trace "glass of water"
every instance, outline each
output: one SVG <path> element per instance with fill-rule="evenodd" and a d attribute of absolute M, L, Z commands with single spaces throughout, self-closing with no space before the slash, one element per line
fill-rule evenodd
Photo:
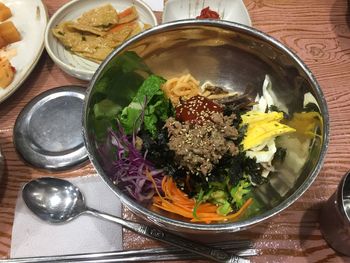
<path fill-rule="evenodd" d="M 320 227 L 324 238 L 331 247 L 336 251 L 348 256 L 350 256 L 350 171 L 348 171 L 342 179 L 336 191 L 324 205 L 321 210 L 320 219 Z"/>

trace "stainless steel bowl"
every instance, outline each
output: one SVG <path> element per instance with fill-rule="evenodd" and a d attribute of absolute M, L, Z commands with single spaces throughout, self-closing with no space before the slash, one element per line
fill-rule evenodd
<path fill-rule="evenodd" d="M 200 20 L 185 20 L 160 25 L 140 34 L 126 42 L 111 54 L 98 69 L 89 86 L 85 102 L 83 125 L 84 137 L 89 156 L 95 168 L 105 181 L 127 207 L 141 217 L 172 230 L 190 233 L 208 233 L 231 232 L 242 230 L 268 219 L 289 206 L 299 198 L 310 186 L 320 171 L 326 152 L 328 143 L 329 123 L 327 106 L 322 92 L 316 80 L 308 68 L 293 52 L 271 37 L 255 29 L 238 24 L 224 21 Z M 117 59 L 123 52 L 132 50 L 137 52 L 153 72 L 166 78 L 174 77 L 189 71 L 201 81 L 209 80 L 219 85 L 232 87 L 238 91 L 244 91 L 247 86 L 254 87 L 260 93 L 265 74 L 269 74 L 272 80 L 274 89 L 279 100 L 287 105 L 290 113 L 302 111 L 304 94 L 310 92 L 317 102 L 322 120 L 318 132 L 318 137 L 307 144 L 307 148 L 301 143 L 285 145 L 289 154 L 289 161 L 285 163 L 269 178 L 269 182 L 256 188 L 254 192 L 255 198 L 261 207 L 258 213 L 242 218 L 236 222 L 228 222 L 212 224 L 192 223 L 184 219 L 165 213 L 156 213 L 141 205 L 130 198 L 109 179 L 109 165 L 113 159 L 113 153 L 108 153 L 103 158 L 97 148 L 98 142 L 96 138 L 104 124 L 95 119 L 92 113 L 96 102 L 106 95 L 110 89 L 118 90 L 118 95 L 110 99 L 119 106 L 125 106 L 129 104 L 131 97 L 129 87 L 121 85 L 117 82 L 108 83 L 108 74 L 113 74 L 113 67 Z"/>

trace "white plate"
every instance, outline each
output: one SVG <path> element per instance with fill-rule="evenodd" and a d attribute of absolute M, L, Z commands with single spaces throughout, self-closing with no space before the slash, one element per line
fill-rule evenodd
<path fill-rule="evenodd" d="M 219 14 L 221 19 L 224 20 L 240 23 L 251 27 L 251 20 L 248 12 L 242 0 L 168 0 L 164 7 L 163 18 L 163 22 L 167 22 L 192 18 L 195 18 L 200 15 L 201 10 L 209 6 L 211 10 L 215 11 Z"/>
<path fill-rule="evenodd" d="M 44 34 L 48 19 L 47 11 L 42 1 L 40 0 L 0 0 L 11 9 L 13 16 L 9 20 L 13 22 L 20 33 L 22 37 L 21 41 L 14 43 L 9 46 L 9 49 L 15 48 L 17 55 L 10 60 L 12 65 L 16 68 L 16 73 L 13 82 L 6 88 L 0 88 L 0 102 L 4 101 L 7 98 L 19 88 L 19 87 L 29 75 L 38 61 L 44 48 Z"/>
<path fill-rule="evenodd" d="M 91 61 L 78 56 L 65 49 L 63 45 L 54 37 L 51 31 L 56 25 L 63 21 L 75 20 L 85 12 L 108 3 L 112 5 L 118 12 L 120 12 L 133 5 L 134 5 L 139 14 L 139 20 L 144 23 L 150 24 L 152 26 L 157 25 L 157 19 L 149 6 L 140 0 L 74 0 L 69 2 L 60 8 L 51 18 L 46 29 L 45 36 L 45 47 L 49 55 L 57 65 L 59 67 L 68 74 L 77 78 L 84 80 L 90 80 L 97 69 L 99 65 Z"/>

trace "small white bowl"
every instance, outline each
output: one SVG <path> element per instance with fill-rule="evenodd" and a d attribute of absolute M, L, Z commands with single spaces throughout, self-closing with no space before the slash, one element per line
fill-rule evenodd
<path fill-rule="evenodd" d="M 169 0 L 165 3 L 162 21 L 167 22 L 186 19 L 195 18 L 200 15 L 202 9 L 208 7 L 212 10 L 217 12 L 220 16 L 220 19 L 240 23 L 251 27 L 251 20 L 248 12 L 242 0 L 178 0 Z"/>
<path fill-rule="evenodd" d="M 68 74 L 77 78 L 84 80 L 90 80 L 98 67 L 99 64 L 75 55 L 64 47 L 52 34 L 52 28 L 59 24 L 60 22 L 77 19 L 79 17 L 85 12 L 105 4 L 111 4 L 118 12 L 122 11 L 131 6 L 134 5 L 139 14 L 139 18 L 141 22 L 149 24 L 153 26 L 157 25 L 157 20 L 151 8 L 141 0 L 73 0 L 59 8 L 51 18 L 46 28 L 45 35 L 45 47 L 50 57 L 51 57 L 58 67 Z"/>

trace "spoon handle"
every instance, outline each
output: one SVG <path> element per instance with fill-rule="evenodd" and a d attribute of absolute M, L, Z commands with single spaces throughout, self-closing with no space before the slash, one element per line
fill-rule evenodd
<path fill-rule="evenodd" d="M 217 262 L 228 263 L 247 263 L 251 261 L 238 256 L 220 249 L 218 249 L 198 243 L 174 234 L 163 230 L 159 228 L 148 225 L 130 221 L 117 217 L 101 212 L 91 208 L 88 208 L 86 212 L 99 218 L 100 218 L 117 223 L 131 230 L 140 234 L 159 241 L 164 242 L 208 258 L 213 260 Z"/>

